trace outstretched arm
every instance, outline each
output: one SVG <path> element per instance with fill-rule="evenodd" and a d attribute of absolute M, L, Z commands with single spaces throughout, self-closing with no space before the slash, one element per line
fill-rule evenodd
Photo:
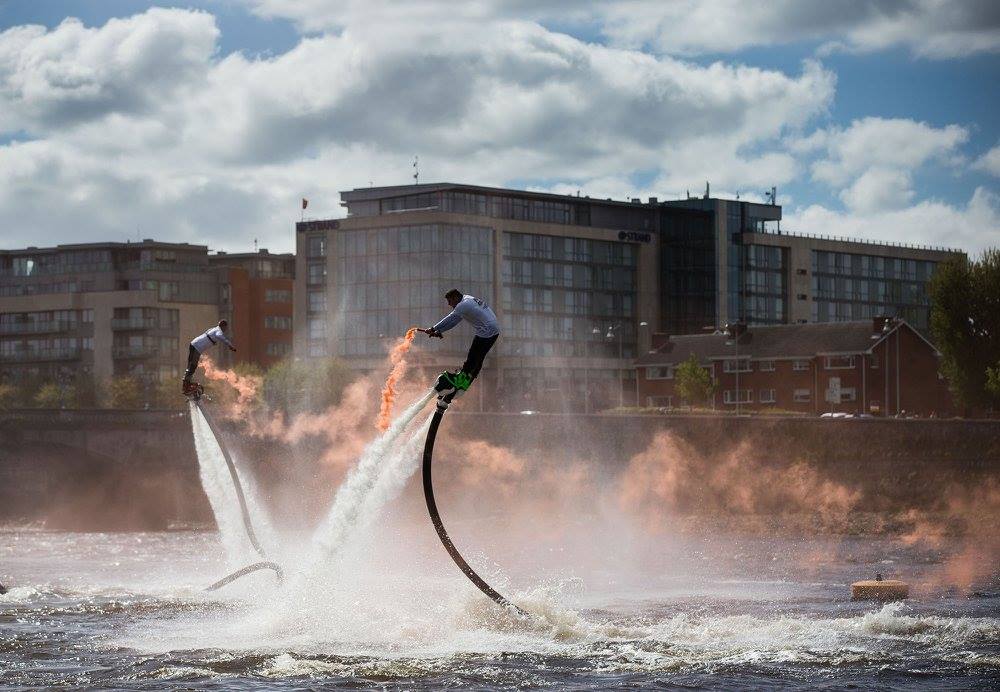
<path fill-rule="evenodd" d="M 220 334 L 219 339 L 231 350 L 235 352 L 236 348 L 230 340 L 224 334 Z"/>
<path fill-rule="evenodd" d="M 455 327 L 462 319 L 461 315 L 455 310 L 431 327 L 428 333 L 433 336 L 433 333 L 441 334 Z"/>

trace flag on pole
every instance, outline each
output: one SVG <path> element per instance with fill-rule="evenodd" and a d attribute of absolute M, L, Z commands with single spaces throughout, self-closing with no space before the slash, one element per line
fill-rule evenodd
<path fill-rule="evenodd" d="M 302 198 L 302 209 L 304 210 L 306 209 L 308 205 L 308 201 L 306 198 Z"/>

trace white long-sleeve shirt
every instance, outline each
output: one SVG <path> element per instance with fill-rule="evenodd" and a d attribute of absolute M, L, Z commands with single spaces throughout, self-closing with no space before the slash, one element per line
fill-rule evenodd
<path fill-rule="evenodd" d="M 216 326 L 209 329 L 191 341 L 191 345 L 200 353 L 204 353 L 208 349 L 220 341 L 225 344 L 230 348 L 234 348 L 233 344 L 225 335 L 220 327 Z"/>
<path fill-rule="evenodd" d="M 458 324 L 463 318 L 473 326 L 476 336 L 490 338 L 499 334 L 500 330 L 495 313 L 484 300 L 469 295 L 464 295 L 458 304 L 454 307 L 452 312 L 436 324 L 433 329 L 439 332 L 446 332 Z"/>

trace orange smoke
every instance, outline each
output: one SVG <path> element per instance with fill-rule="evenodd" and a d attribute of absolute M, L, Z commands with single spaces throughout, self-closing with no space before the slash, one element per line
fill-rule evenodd
<path fill-rule="evenodd" d="M 677 514 L 700 513 L 742 515 L 748 520 L 755 516 L 800 514 L 810 515 L 826 529 L 843 529 L 848 523 L 849 515 L 860 499 L 860 493 L 825 478 L 814 467 L 798 462 L 778 467 L 758 461 L 749 443 L 743 443 L 713 459 L 700 454 L 690 445 L 667 433 L 659 433 L 645 451 L 633 457 L 619 485 L 619 503 L 630 511 L 644 517 L 648 526 L 657 529 L 668 525 L 666 520 Z"/>
<path fill-rule="evenodd" d="M 391 350 L 389 357 L 392 368 L 381 393 L 381 405 L 376 425 L 380 431 L 385 432 L 389 427 L 392 407 L 396 397 L 396 383 L 406 372 L 407 364 L 405 357 L 411 347 L 417 328 L 410 328 L 396 346 Z"/>
<path fill-rule="evenodd" d="M 207 380 L 227 382 L 237 394 L 237 398 L 232 407 L 230 414 L 236 418 L 245 418 L 256 402 L 256 397 L 262 383 L 262 378 L 258 376 L 246 375 L 240 375 L 230 370 L 224 370 L 215 365 L 209 357 L 201 361 Z"/>

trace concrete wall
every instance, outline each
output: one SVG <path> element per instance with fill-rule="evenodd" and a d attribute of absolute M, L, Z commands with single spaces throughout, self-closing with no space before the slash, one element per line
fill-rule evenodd
<path fill-rule="evenodd" d="M 555 465 L 562 460 L 589 463 L 611 478 L 624 470 L 634 455 L 647 449 L 658 433 L 668 433 L 688 443 L 709 468 L 742 444 L 743 453 L 761 464 L 780 467 L 801 461 L 816 469 L 823 477 L 862 492 L 862 505 L 873 512 L 932 507 L 952 484 L 971 486 L 1000 476 L 1000 421 L 941 420 L 749 418 L 698 416 L 581 416 L 497 414 L 465 414 L 455 409 L 446 415 L 441 427 L 441 440 L 451 436 L 459 450 L 471 437 L 515 450 L 533 465 Z M 73 528 L 86 518 L 94 529 L 163 528 L 176 521 L 211 521 L 211 513 L 201 489 L 187 412 L 76 412 L 29 411 L 0 413 L 0 521 L 57 517 L 58 525 Z M 309 438 L 295 448 L 283 443 L 266 443 L 241 435 L 237 424 L 224 424 L 224 434 L 236 456 L 253 469 L 279 506 L 327 506 L 331 488 L 316 481 L 323 444 Z M 460 465 L 465 460 L 440 458 L 441 463 Z"/>

